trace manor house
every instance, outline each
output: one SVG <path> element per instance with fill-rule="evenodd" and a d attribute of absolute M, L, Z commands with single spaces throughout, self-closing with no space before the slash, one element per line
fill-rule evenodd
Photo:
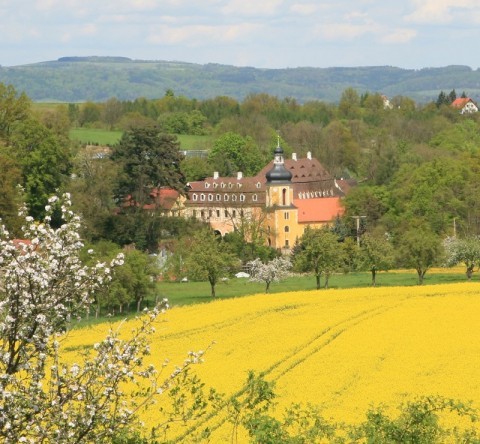
<path fill-rule="evenodd" d="M 249 236 L 258 236 L 260 231 L 271 247 L 287 252 L 292 248 L 297 238 L 301 236 L 307 226 L 317 228 L 332 222 L 335 218 L 343 213 L 341 200 L 350 185 L 344 180 L 337 180 L 329 174 L 321 164 L 308 153 L 306 158 L 298 158 L 294 153 L 290 159 L 285 159 L 283 149 L 278 145 L 274 153 L 274 159 L 254 177 L 246 177 L 239 171 L 235 177 L 220 177 L 218 173 L 202 181 L 188 183 L 188 194 L 179 211 L 183 216 L 198 218 L 207 222 L 221 235 L 240 229 Z"/>

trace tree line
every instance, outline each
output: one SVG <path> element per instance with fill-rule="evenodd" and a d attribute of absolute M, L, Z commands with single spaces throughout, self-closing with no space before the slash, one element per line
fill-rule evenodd
<path fill-rule="evenodd" d="M 164 216 L 161 209 L 143 210 L 151 202 L 150 189 L 166 185 L 183 192 L 188 181 L 201 179 L 218 170 L 222 176 L 242 171 L 247 175 L 254 175 L 270 160 L 279 133 L 286 155 L 296 152 L 302 158 L 309 150 L 336 178 L 349 177 L 358 181 L 344 200 L 345 216 L 332 225 L 339 243 L 349 245 L 360 235 L 365 246 L 369 236 L 388 239 L 396 252 L 394 265 L 418 268 L 421 278 L 423 266 L 411 262 L 412 249 L 401 255 L 407 239 L 415 246 L 416 234 L 421 233 L 420 240 L 432 239 L 432 245 L 441 245 L 444 239 L 455 234 L 458 238 L 473 239 L 480 233 L 480 209 L 477 201 L 480 165 L 479 115 L 464 116 L 447 104 L 417 104 L 408 97 L 392 97 L 388 107 L 379 93 L 358 94 L 353 88 L 345 88 L 337 105 L 317 101 L 299 103 L 293 98 L 280 99 L 263 93 L 250 95 L 241 102 L 228 97 L 199 100 L 178 96 L 169 89 L 161 99 L 122 101 L 113 98 L 103 103 L 65 104 L 50 108 L 33 107 L 30 100 L 11 86 L 1 84 L 0 92 L 0 155 L 3 167 L 0 173 L 0 215 L 12 233 L 19 233 L 21 225 L 17 216 L 18 204 L 25 201 L 34 219 L 42 218 L 48 197 L 59 190 L 71 192 L 75 208 L 83 217 L 82 237 L 89 243 L 110 242 L 121 248 L 134 245 L 137 251 L 155 253 L 166 246 L 173 252 L 193 240 L 194 234 L 205 227 L 201 222 Z M 266 247 L 260 220 L 242 220 L 234 232 L 222 239 L 231 254 L 243 265 L 258 258 L 267 263 L 278 254 Z M 107 156 L 96 156 L 90 148 L 71 141 L 68 136 L 69 129 L 77 125 L 122 129 L 124 135 Z M 209 134 L 208 158 L 182 158 L 176 134 Z M 346 269 L 366 269 L 365 262 L 353 258 L 353 253 L 348 256 Z M 134 305 L 149 292 L 129 302 L 117 302 L 117 310 Z M 115 298 L 105 298 L 104 306 L 123 299 L 119 289 Z M 361 217 L 360 233 L 355 226 L 356 217 Z M 437 251 L 433 264 L 443 263 Z"/>

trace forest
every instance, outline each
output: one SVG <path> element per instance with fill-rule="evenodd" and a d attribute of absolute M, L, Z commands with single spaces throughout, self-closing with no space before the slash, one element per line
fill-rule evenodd
<path fill-rule="evenodd" d="M 475 99 L 479 97 L 480 71 L 467 66 L 453 65 L 436 68 L 406 69 L 392 66 L 340 67 L 318 68 L 309 66 L 278 69 L 263 69 L 247 66 L 234 66 L 210 63 L 198 64 L 179 61 L 149 60 L 134 60 L 124 57 L 62 57 L 56 60 L 10 67 L 0 66 L 0 82 L 14 85 L 17 90 L 25 92 L 32 100 L 44 102 L 84 102 L 88 100 L 99 102 L 114 97 L 124 100 L 134 100 L 139 97 L 151 99 L 160 98 L 165 90 L 171 89 L 180 95 L 203 100 L 217 96 L 228 96 L 242 101 L 250 94 L 266 93 L 281 98 L 292 97 L 302 103 L 312 100 L 320 100 L 337 104 L 343 90 L 351 86 L 361 94 L 368 91 L 379 92 L 392 97 L 398 95 L 407 96 L 422 104 L 435 99 L 440 90 L 455 87 L 459 90 L 468 90 L 471 97 Z M 313 65 L 319 64 L 319 60 L 312 60 Z"/>
<path fill-rule="evenodd" d="M 158 273 L 145 257 L 167 247 L 172 252 L 176 248 L 193 251 L 192 239 L 209 243 L 216 242 L 202 234 L 202 222 L 162 216 L 161 211 L 153 215 L 142 210 L 142 205 L 124 205 L 133 196 L 138 204 L 149 203 L 151 188 L 158 186 L 169 186 L 183 192 L 187 182 L 210 176 L 215 170 L 226 176 L 242 170 L 246 175 L 254 175 L 270 160 L 279 135 L 286 155 L 296 152 L 302 158 L 310 151 L 336 178 L 353 178 L 357 184 L 344 199 L 345 215 L 334 223 L 335 241 L 345 246 L 345 255 L 334 260 L 342 264 L 318 272 L 328 271 L 362 269 L 374 271 L 370 263 L 355 253 L 355 237 L 365 237 L 364 250 L 370 237 L 378 251 L 381 237 L 391 244 L 394 256 L 389 266 L 416 268 L 421 278 L 430 265 L 444 265 L 447 259 L 440 246 L 448 238 L 477 239 L 480 231 L 480 209 L 478 201 L 480 182 L 480 131 L 478 114 L 462 115 L 449 104 L 458 93 L 438 91 L 439 100 L 421 104 L 406 96 L 393 96 L 388 107 L 379 93 L 359 93 L 350 86 L 343 91 L 338 105 L 316 100 L 300 103 L 292 98 L 280 98 L 265 93 L 251 94 L 241 101 L 225 96 L 202 100 L 188 98 L 168 89 L 160 99 L 119 100 L 114 97 L 102 102 L 70 103 L 40 106 L 10 85 L 0 84 L 0 161 L 3 167 L 0 173 L 0 216 L 12 235 L 21 237 L 21 223 L 17 213 L 20 202 L 26 202 L 32 217 L 37 220 L 45 216 L 45 207 L 51 194 L 71 193 L 74 210 L 81 215 L 83 224 L 82 237 L 89 246 L 96 245 L 97 258 L 111 257 L 122 248 L 136 246 L 130 254 L 130 270 L 119 278 L 118 286 L 98 306 L 112 304 L 118 307 L 131 303 L 132 293 L 137 306 L 152 289 L 148 277 Z M 267 250 L 260 235 L 256 244 L 244 249 L 249 240 L 236 234 L 223 238 L 225 248 L 241 265 L 260 257 L 265 261 L 275 258 L 276 252 Z M 120 141 L 108 148 L 73 141 L 69 136 L 73 127 L 121 131 Z M 205 158 L 183 156 L 178 137 L 192 134 L 204 140 L 201 147 L 209 153 Z M 299 240 L 297 268 L 312 271 L 304 252 L 307 239 Z M 132 278 L 138 269 L 147 270 L 134 286 Z M 356 230 L 354 217 L 362 216 L 360 230 Z M 424 258 L 425 250 L 414 249 L 426 244 L 430 257 Z M 414 262 L 420 256 L 423 263 Z"/>

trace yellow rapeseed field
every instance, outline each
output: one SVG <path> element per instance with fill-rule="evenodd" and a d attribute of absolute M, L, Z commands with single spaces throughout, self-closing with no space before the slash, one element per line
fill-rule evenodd
<path fill-rule="evenodd" d="M 416 287 L 371 288 L 263 294 L 172 309 L 158 320 L 152 346 L 152 361 L 159 367 L 166 357 L 173 363 L 182 362 L 188 351 L 205 349 L 215 340 L 215 344 L 206 354 L 204 363 L 194 368 L 205 384 L 230 395 L 242 388 L 249 370 L 266 373 L 265 379 L 275 381 L 280 407 L 296 402 L 311 403 L 321 406 L 324 417 L 352 423 L 360 422 L 369 406 L 383 404 L 395 407 L 403 401 L 421 395 L 439 395 L 473 402 L 475 407 L 480 407 L 480 283 L 464 283 Z M 103 325 L 72 331 L 65 346 L 76 349 L 98 342 L 109 326 Z M 160 419 L 155 409 L 150 409 L 146 422 L 152 426 Z M 211 442 L 222 442 L 221 438 L 214 437 Z M 127 334 L 130 329 L 127 322 L 124 329 Z"/>

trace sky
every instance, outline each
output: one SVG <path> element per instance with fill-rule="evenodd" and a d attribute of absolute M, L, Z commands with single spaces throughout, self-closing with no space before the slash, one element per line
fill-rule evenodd
<path fill-rule="evenodd" d="M 137 60 L 158 60 L 221 64 L 262 68 L 384 66 L 416 69 L 452 65 L 466 65 L 475 69 L 480 66 L 480 0 L 204 0 L 0 0 L 0 66 L 13 66 L 52 60 L 67 56 L 122 56 Z"/>

